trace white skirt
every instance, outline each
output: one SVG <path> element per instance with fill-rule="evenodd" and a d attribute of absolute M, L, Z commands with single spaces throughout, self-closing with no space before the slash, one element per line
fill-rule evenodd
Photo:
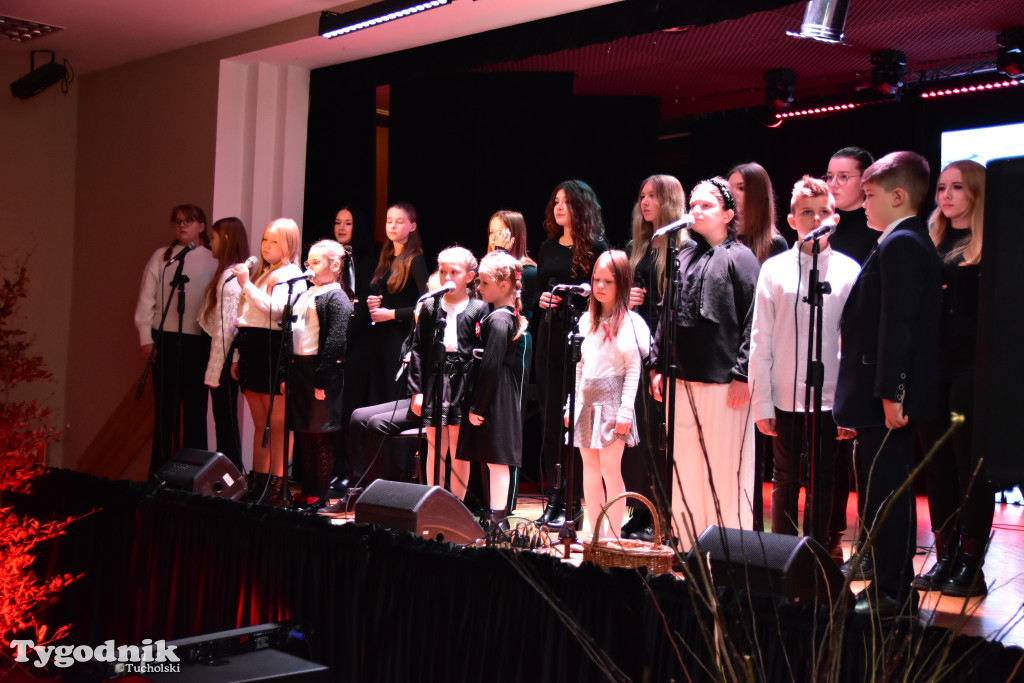
<path fill-rule="evenodd" d="M 749 401 L 738 409 L 728 408 L 728 384 L 689 383 L 696 412 L 695 418 L 684 381 L 677 380 L 676 387 L 674 437 L 674 460 L 675 470 L 672 474 L 672 507 L 674 532 L 678 534 L 683 549 L 687 550 L 707 527 L 713 525 L 729 528 L 753 529 L 754 448 L 752 415 Z M 700 443 L 701 433 L 706 447 L 707 459 Z"/>

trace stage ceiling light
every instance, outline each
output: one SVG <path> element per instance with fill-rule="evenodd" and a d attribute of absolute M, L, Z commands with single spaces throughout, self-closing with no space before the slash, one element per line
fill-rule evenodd
<path fill-rule="evenodd" d="M 10 84 L 12 95 L 22 99 L 28 99 L 40 93 L 57 82 L 68 79 L 68 72 L 64 65 L 56 63 L 54 52 L 46 50 L 34 50 L 31 54 L 31 72 Z M 33 65 L 36 53 L 48 53 L 52 60 L 38 68 Z"/>
<path fill-rule="evenodd" d="M 319 23 L 319 31 L 322 37 L 330 39 L 360 30 L 406 17 L 445 5 L 449 4 L 454 0 L 426 0 L 420 3 L 415 0 L 385 0 L 359 9 L 341 14 L 329 11 L 322 11 Z"/>
<path fill-rule="evenodd" d="M 808 0 L 806 7 L 802 25 L 799 33 L 787 31 L 787 35 L 794 37 L 807 38 L 829 43 L 843 43 L 845 23 L 849 5 L 849 0 Z"/>
<path fill-rule="evenodd" d="M 16 42 L 24 42 L 29 40 L 36 39 L 60 30 L 62 27 L 55 26 L 7 16 L 0 15 L 0 35 L 4 36 Z"/>
<path fill-rule="evenodd" d="M 779 68 L 766 71 L 763 76 L 766 85 L 765 94 L 765 103 L 770 113 L 776 113 L 787 110 L 794 99 L 794 92 L 796 77 L 795 72 L 789 69 Z"/>
<path fill-rule="evenodd" d="M 966 85 L 959 85 L 947 87 L 943 87 L 937 86 L 921 92 L 920 97 L 924 99 L 936 98 L 946 96 L 968 94 L 980 92 L 992 92 L 990 91 L 1021 85 L 1021 82 L 1017 80 L 995 80 L 997 81 L 982 82 Z"/>
<path fill-rule="evenodd" d="M 903 52 L 896 50 L 874 52 L 871 56 L 871 62 L 873 66 L 871 73 L 871 88 L 885 95 L 898 98 L 902 89 L 906 62 L 906 57 Z"/>
<path fill-rule="evenodd" d="M 1018 79 L 1024 77 L 1024 27 L 1016 27 L 999 33 L 996 40 L 1000 46 L 997 56 L 997 70 L 1009 78 Z"/>

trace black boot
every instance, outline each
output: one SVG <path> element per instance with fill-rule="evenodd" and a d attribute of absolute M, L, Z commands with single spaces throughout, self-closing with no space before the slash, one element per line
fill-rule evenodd
<path fill-rule="evenodd" d="M 565 523 L 565 505 L 560 505 L 546 523 L 549 528 L 553 530 L 561 529 Z M 572 512 L 575 529 L 579 530 L 583 520 L 584 514 L 581 500 L 577 500 L 572 507 Z"/>
<path fill-rule="evenodd" d="M 843 537 L 843 532 L 829 532 L 827 536 L 826 550 L 832 559 L 840 566 L 844 565 L 844 558 L 842 545 Z"/>
<path fill-rule="evenodd" d="M 942 594 L 958 597 L 972 597 L 987 595 L 987 587 L 982 569 L 985 551 L 985 542 L 963 536 L 959 557 L 946 582 L 942 587 Z"/>
<path fill-rule="evenodd" d="M 948 538 L 944 533 L 933 531 L 936 562 L 928 571 L 916 576 L 912 583 L 914 588 L 927 591 L 942 591 L 951 574 L 955 564 L 956 554 L 955 539 Z"/>
<path fill-rule="evenodd" d="M 853 565 L 855 556 L 858 551 L 856 548 L 850 558 L 839 567 L 844 576 L 850 577 L 853 581 L 872 581 L 874 578 L 873 563 L 871 552 L 865 554 L 857 571 L 853 572 Z"/>
<path fill-rule="evenodd" d="M 270 475 L 268 484 L 266 488 L 266 492 L 257 504 L 274 507 L 280 505 L 281 501 L 281 497 L 284 481 L 282 477 Z"/>
<path fill-rule="evenodd" d="M 546 505 L 543 512 L 540 517 L 535 520 L 536 526 L 550 525 L 550 519 L 559 517 L 564 509 L 564 489 L 554 489 L 548 496 Z M 564 514 L 562 518 L 564 522 Z"/>
<path fill-rule="evenodd" d="M 632 515 L 621 528 L 621 538 L 648 541 L 653 541 L 653 519 L 649 509 L 641 504 L 635 507 Z"/>
<path fill-rule="evenodd" d="M 239 501 L 246 503 L 255 503 L 259 500 L 263 493 L 264 485 L 267 479 L 267 473 L 249 471 L 246 475 L 247 491 Z"/>

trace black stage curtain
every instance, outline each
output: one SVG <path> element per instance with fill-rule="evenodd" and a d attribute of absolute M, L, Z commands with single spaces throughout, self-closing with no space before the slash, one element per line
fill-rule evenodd
<path fill-rule="evenodd" d="M 325 519 L 123 482 L 112 482 L 57 469 L 38 479 L 33 495 L 14 500 L 15 510 L 43 519 L 86 514 L 46 547 L 36 566 L 40 574 L 82 573 L 43 617 L 49 625 L 72 624 L 67 643 L 97 645 L 112 637 L 118 644 L 187 637 L 271 621 L 289 622 L 305 635 L 305 645 L 295 652 L 330 666 L 337 681 L 494 680 L 499 681 L 722 680 L 708 641 L 709 616 L 683 582 L 667 576 L 646 578 L 630 570 L 605 571 L 588 564 L 575 569 L 549 557 L 489 549 L 462 549 L 379 528 L 353 525 L 333 526 Z M 850 615 L 844 625 L 838 664 L 825 680 L 866 681 L 884 666 L 912 677 L 949 667 L 948 680 L 1008 680 L 1024 651 L 930 627 L 909 629 L 889 648 L 873 640 L 870 622 Z M 732 651 L 751 656 L 766 680 L 811 680 L 815 655 L 828 621 L 827 609 L 783 604 L 773 598 L 720 589 L 716 594 Z"/>

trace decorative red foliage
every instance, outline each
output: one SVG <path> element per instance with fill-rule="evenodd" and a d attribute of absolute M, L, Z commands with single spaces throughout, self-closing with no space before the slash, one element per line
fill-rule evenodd
<path fill-rule="evenodd" d="M 4 397 L 0 409 L 0 648 L 0 678 L 5 678 L 14 665 L 9 642 L 14 639 L 31 639 L 38 645 L 59 640 L 67 634 L 68 625 L 50 631 L 41 618 L 42 611 L 63 587 L 77 578 L 69 575 L 40 578 L 32 568 L 36 546 L 61 534 L 72 519 L 43 522 L 15 514 L 10 507 L 2 506 L 5 494 L 29 492 L 33 479 L 43 471 L 42 455 L 46 444 L 60 435 L 45 423 L 50 410 L 40 407 L 36 400 L 12 401 L 12 390 L 19 384 L 49 379 L 51 375 L 45 368 L 43 358 L 29 354 L 30 341 L 25 331 L 14 328 L 16 308 L 26 296 L 28 279 L 24 262 L 18 269 L 18 277 L 13 280 L 5 278 L 0 289 L 0 391 Z"/>

